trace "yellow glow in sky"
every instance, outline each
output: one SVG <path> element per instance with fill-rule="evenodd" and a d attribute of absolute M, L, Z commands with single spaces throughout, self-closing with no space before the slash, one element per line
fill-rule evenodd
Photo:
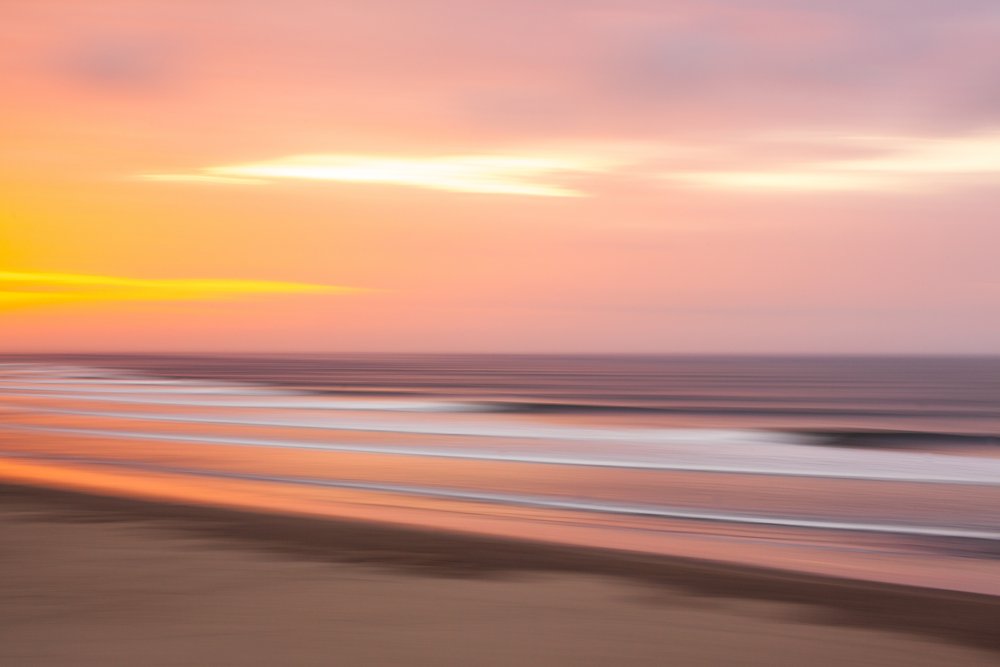
<path fill-rule="evenodd" d="M 160 182 L 184 182 L 218 184 L 229 184 L 246 185 L 259 184 L 265 182 L 259 179 L 233 177 L 212 175 L 208 174 L 143 174 L 138 177 L 142 180 Z"/>
<path fill-rule="evenodd" d="M 603 171 L 603 165 L 597 160 L 574 157 L 528 157 L 497 155 L 477 155 L 419 158 L 331 154 L 292 156 L 269 161 L 207 168 L 196 174 L 151 174 L 143 177 L 152 180 L 246 182 L 252 179 L 296 179 L 401 185 L 457 192 L 558 197 L 584 196 L 577 190 L 557 183 L 560 178 L 582 173 Z"/>
<path fill-rule="evenodd" d="M 356 292 L 355 288 L 287 282 L 246 280 L 174 279 L 143 279 L 58 273 L 0 272 L 0 307 L 78 302 L 113 301 L 172 301 L 222 299 L 250 295 L 281 294 L 328 294 Z"/>

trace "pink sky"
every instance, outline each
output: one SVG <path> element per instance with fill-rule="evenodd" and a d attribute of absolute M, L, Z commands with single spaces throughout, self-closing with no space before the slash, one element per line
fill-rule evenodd
<path fill-rule="evenodd" d="M 0 126 L 0 186 L 4 202 L 0 227 L 0 350 L 742 352 L 1000 353 L 1000 222 L 1000 6 L 993 0 L 553 0 L 549 1 L 323 0 L 7 0 L 0 9 L 0 82 L 6 94 Z"/>

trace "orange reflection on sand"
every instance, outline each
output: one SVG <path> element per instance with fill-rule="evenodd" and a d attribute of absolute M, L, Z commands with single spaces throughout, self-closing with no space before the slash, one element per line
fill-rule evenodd
<path fill-rule="evenodd" d="M 67 466 L 13 462 L 0 459 L 0 476 L 14 482 L 143 499 L 225 507 L 272 513 L 363 520 L 584 546 L 610 544 L 619 549 L 768 567 L 782 567 L 813 573 L 904 583 L 920 578 L 935 586 L 1000 594 L 1000 586 L 984 592 L 983 581 L 1000 581 L 1000 568 L 994 561 L 969 559 L 956 571 L 953 558 L 925 554 L 918 557 L 881 550 L 876 559 L 863 546 L 865 540 L 851 539 L 850 543 L 830 544 L 827 536 L 813 544 L 801 532 L 785 529 L 745 529 L 719 534 L 691 522 L 627 518 L 585 523 L 572 512 L 516 507 L 476 509 L 475 505 L 444 500 L 406 497 L 405 504 L 391 494 L 218 479 L 194 479 L 176 475 L 86 470 Z M 796 532 L 794 541 L 780 539 Z"/>

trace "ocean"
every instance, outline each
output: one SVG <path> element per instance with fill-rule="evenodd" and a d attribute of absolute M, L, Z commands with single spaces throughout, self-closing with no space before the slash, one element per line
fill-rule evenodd
<path fill-rule="evenodd" d="M 170 501 L 398 524 L 659 554 L 920 586 L 1000 595 L 1000 358 L 471 355 L 23 355 L 0 358 L 0 480 Z"/>

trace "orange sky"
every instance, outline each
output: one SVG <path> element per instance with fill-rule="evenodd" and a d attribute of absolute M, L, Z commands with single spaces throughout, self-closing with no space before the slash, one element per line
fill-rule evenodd
<path fill-rule="evenodd" d="M 1000 6 L 984 0 L 946 2 L 725 0 L 502 1 L 374 0 L 363 4 L 314 0 L 7 0 L 0 9 L 0 84 L 5 93 L 0 130 L 0 350 L 723 352 L 1000 352 L 1000 225 L 996 221 L 1000 167 Z"/>

